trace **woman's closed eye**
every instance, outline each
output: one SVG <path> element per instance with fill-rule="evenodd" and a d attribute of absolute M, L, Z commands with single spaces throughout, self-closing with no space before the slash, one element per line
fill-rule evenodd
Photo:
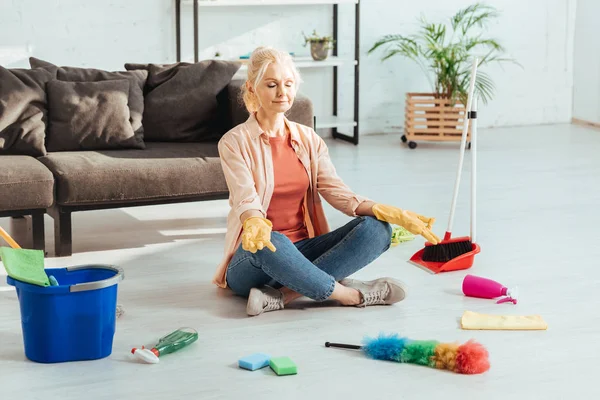
<path fill-rule="evenodd" d="M 267 86 L 270 88 L 276 88 L 277 86 L 277 84 L 268 84 Z M 293 87 L 293 82 L 287 82 L 286 85 L 286 87 Z"/>

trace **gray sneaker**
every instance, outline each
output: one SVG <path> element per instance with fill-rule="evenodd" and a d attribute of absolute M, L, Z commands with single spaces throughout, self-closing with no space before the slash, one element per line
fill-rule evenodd
<path fill-rule="evenodd" d="M 283 295 L 280 291 L 269 286 L 264 286 L 260 288 L 252 288 L 249 294 L 246 311 L 249 316 L 255 316 L 265 312 L 279 310 L 284 308 L 284 304 Z"/>
<path fill-rule="evenodd" d="M 395 279 L 386 277 L 370 281 L 363 281 L 352 279 L 345 279 L 340 282 L 341 285 L 356 289 L 362 294 L 363 300 L 357 307 L 364 307 L 374 305 L 388 305 L 396 303 L 403 300 L 406 296 L 407 290 L 405 284 Z"/>

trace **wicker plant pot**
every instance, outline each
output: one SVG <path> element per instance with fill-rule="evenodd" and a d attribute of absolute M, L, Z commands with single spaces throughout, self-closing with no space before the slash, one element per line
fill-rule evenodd
<path fill-rule="evenodd" d="M 465 105 L 457 101 L 453 106 L 449 99 L 443 98 L 437 93 L 407 93 L 406 97 L 404 134 L 401 139 L 405 143 L 412 149 L 417 147 L 417 141 L 460 141 L 462 133 L 465 114 Z M 468 148 L 470 148 L 470 140 L 471 126 L 469 126 L 467 137 Z"/>

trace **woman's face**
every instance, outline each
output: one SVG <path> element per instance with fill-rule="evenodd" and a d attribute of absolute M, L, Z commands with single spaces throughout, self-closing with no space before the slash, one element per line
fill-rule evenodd
<path fill-rule="evenodd" d="M 296 91 L 295 81 L 291 69 L 278 63 L 273 63 L 268 66 L 262 79 L 255 89 L 255 92 L 260 102 L 262 110 L 269 113 L 284 113 L 291 108 L 295 98 Z"/>

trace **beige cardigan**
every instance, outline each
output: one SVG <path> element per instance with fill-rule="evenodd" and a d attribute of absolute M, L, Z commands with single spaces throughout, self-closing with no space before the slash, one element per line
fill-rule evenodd
<path fill-rule="evenodd" d="M 250 209 L 259 210 L 265 217 L 274 189 L 273 167 L 268 135 L 262 130 L 254 114 L 251 114 L 247 121 L 233 128 L 222 137 L 218 144 L 219 152 L 224 173 L 229 190 L 229 203 L 231 207 L 227 221 L 227 231 L 225 239 L 225 256 L 217 268 L 212 282 L 220 287 L 226 288 L 226 273 L 228 264 L 239 245 L 242 231 L 241 214 Z M 321 201 L 321 196 L 336 209 L 349 216 L 356 216 L 355 212 L 360 203 L 369 199 L 355 194 L 338 176 L 329 156 L 327 147 L 323 140 L 312 128 L 284 119 L 291 134 L 291 143 L 298 157 L 307 171 L 310 183 L 304 202 L 305 219 L 310 238 L 330 231 Z"/>

